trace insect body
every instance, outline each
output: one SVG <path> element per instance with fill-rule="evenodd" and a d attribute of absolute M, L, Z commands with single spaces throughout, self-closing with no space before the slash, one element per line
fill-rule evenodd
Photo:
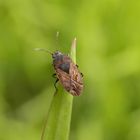
<path fill-rule="evenodd" d="M 53 61 L 53 65 L 56 73 L 57 78 L 56 82 L 59 81 L 60 81 L 61 85 L 63 86 L 65 90 L 72 94 L 74 96 L 79 96 L 81 93 L 83 89 L 83 80 L 82 76 L 83 77 L 81 73 L 79 72 L 78 67 L 79 66 L 75 65 L 71 58 L 69 56 L 65 55 L 58 51 L 57 51 L 52 54 Z"/>
<path fill-rule="evenodd" d="M 45 49 L 37 48 L 34 50 L 40 50 L 45 51 L 51 54 L 53 59 L 53 65 L 55 70 L 55 74 L 57 79 L 54 85 L 56 89 L 57 92 L 57 89 L 56 84 L 59 80 L 62 86 L 63 86 L 65 90 L 72 94 L 74 96 L 79 96 L 81 93 L 83 89 L 83 76 L 78 69 L 78 66 L 73 62 L 71 58 L 67 55 L 62 54 L 60 51 L 57 51 L 53 53 Z M 73 45 L 75 45 L 74 43 Z"/>

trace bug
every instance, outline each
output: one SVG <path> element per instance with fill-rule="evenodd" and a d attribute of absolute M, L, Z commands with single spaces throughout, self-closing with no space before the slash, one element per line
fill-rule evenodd
<path fill-rule="evenodd" d="M 57 90 L 56 84 L 59 80 L 61 84 L 65 90 L 74 96 L 79 96 L 81 93 L 83 89 L 83 74 L 79 71 L 78 67 L 79 66 L 75 64 L 69 56 L 64 54 L 59 51 L 56 51 L 53 53 L 45 49 L 37 48 L 35 49 L 38 50 L 42 50 L 47 52 L 51 54 L 52 55 L 54 70 L 55 70 L 55 74 L 52 75 L 57 78 L 56 79 L 56 80 L 54 84 L 56 90 L 57 92 Z"/>

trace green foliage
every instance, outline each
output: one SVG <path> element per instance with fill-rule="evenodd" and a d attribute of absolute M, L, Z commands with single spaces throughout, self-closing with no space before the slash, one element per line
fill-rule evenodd
<path fill-rule="evenodd" d="M 139 37 L 140 31 L 140 22 L 139 18 L 140 12 L 140 2 L 137 0 L 132 1 L 102 0 L 65 1 L 63 0 L 59 1 L 15 0 L 1 0 L 0 3 L 0 140 L 39 140 L 44 120 L 52 103 L 57 105 L 58 110 L 53 109 L 51 114 L 57 113 L 62 106 L 66 109 L 68 107 L 61 104 L 68 97 L 69 101 L 69 94 L 61 93 L 54 97 L 54 89 L 53 84 L 55 80 L 51 76 L 54 72 L 51 64 L 52 60 L 48 54 L 32 51 L 35 48 L 45 48 L 51 51 L 59 50 L 67 54 L 73 38 L 77 36 L 77 63 L 81 71 L 84 75 L 84 84 L 85 86 L 83 94 L 79 97 L 74 97 L 70 133 L 70 140 L 132 140 L 139 140 L 140 136 L 140 51 L 140 41 Z M 60 35 L 57 42 L 55 36 L 58 30 Z M 60 119 L 53 115 L 50 119 L 50 124 L 52 119 Z M 61 130 L 59 123 L 59 128 L 57 133 L 68 130 Z M 67 114 L 68 109 L 62 116 Z M 57 128 L 53 127 L 54 132 Z M 47 127 L 46 132 L 50 130 Z M 57 124 L 52 121 L 53 125 Z"/>

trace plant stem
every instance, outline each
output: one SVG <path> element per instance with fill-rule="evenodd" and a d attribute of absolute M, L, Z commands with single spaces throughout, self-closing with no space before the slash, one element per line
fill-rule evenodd
<path fill-rule="evenodd" d="M 50 107 L 50 110 L 49 110 L 46 123 L 42 133 L 41 140 L 68 140 L 69 136 L 70 126 L 72 110 L 73 96 L 65 91 L 60 84 L 59 86 L 58 84 L 58 93 L 54 95 L 54 98 Z M 70 54 L 71 54 L 70 56 L 74 62 L 75 64 L 76 62 L 76 38 L 75 38 L 72 43 Z"/>

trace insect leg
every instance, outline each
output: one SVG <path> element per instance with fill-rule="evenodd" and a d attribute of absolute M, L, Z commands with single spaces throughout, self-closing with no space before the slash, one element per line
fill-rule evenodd
<path fill-rule="evenodd" d="M 79 67 L 76 63 L 76 67 L 78 68 Z"/>
<path fill-rule="evenodd" d="M 80 73 L 82 77 L 84 76 L 83 73 Z M 76 63 L 76 67 L 78 68 L 79 67 Z"/>
<path fill-rule="evenodd" d="M 57 78 L 56 75 L 56 74 L 55 72 L 52 76 L 53 78 Z"/>
<path fill-rule="evenodd" d="M 81 74 L 82 78 L 84 76 L 82 72 Z"/>
<path fill-rule="evenodd" d="M 54 84 L 55 90 L 55 95 L 58 91 L 58 89 L 56 85 L 59 80 L 58 78 L 57 78 Z"/>

